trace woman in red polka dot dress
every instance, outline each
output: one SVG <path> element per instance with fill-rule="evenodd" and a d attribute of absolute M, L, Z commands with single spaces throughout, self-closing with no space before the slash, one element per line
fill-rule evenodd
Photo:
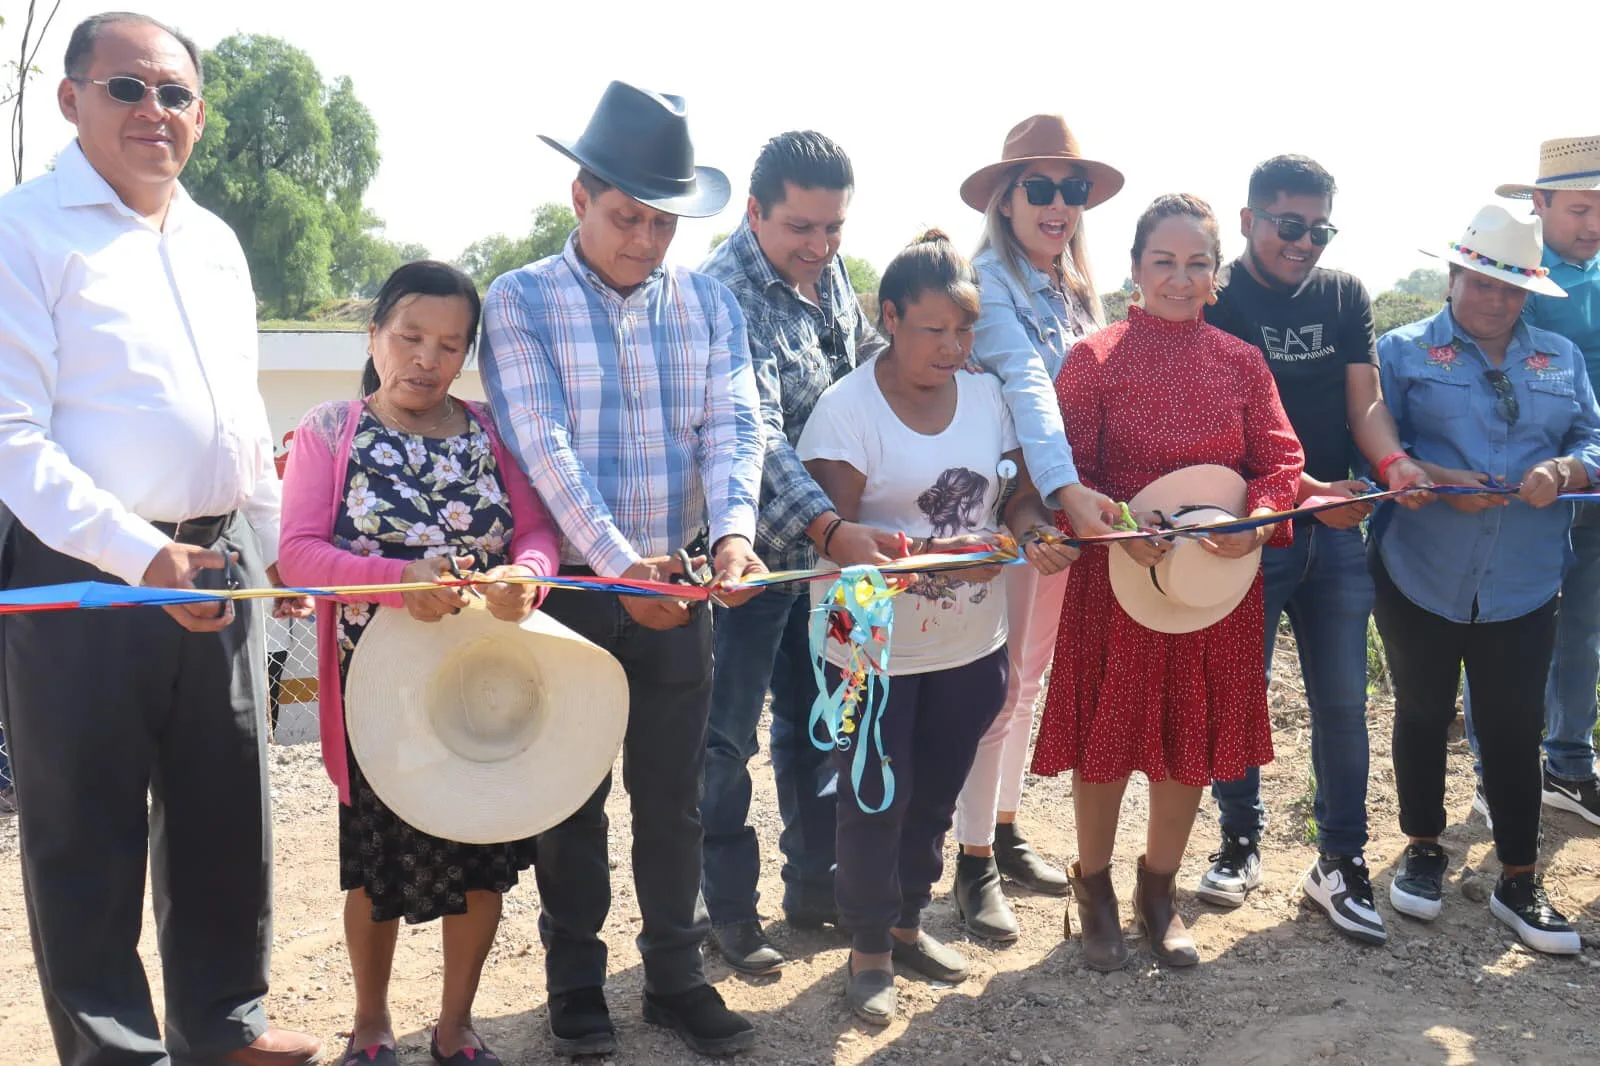
<path fill-rule="evenodd" d="M 1240 605 L 1221 621 L 1193 633 L 1163 634 L 1139 625 L 1117 604 L 1108 575 L 1108 551 L 1128 551 L 1141 565 L 1152 566 L 1169 545 L 1141 540 L 1109 547 L 1087 547 L 1070 571 L 1054 665 L 1033 762 L 1034 773 L 1055 775 L 1071 769 L 1079 858 L 1071 872 L 1088 966 L 1114 970 L 1128 961 L 1109 871 L 1123 791 L 1130 773 L 1143 772 L 1151 782 L 1146 854 L 1140 858 L 1134 909 L 1157 957 L 1171 965 L 1193 965 L 1199 956 L 1176 911 L 1175 881 L 1203 789 L 1214 778 L 1232 780 L 1273 757 L 1260 649 L 1264 623 L 1260 575 Z M 1216 219 L 1205 202 L 1190 196 L 1163 196 L 1138 221 L 1132 254 L 1134 277 L 1146 306 L 1131 308 L 1129 318 L 1075 345 L 1056 382 L 1071 448 L 1085 484 L 1124 502 L 1160 476 L 1198 463 L 1227 466 L 1245 477 L 1250 514 L 1292 508 L 1304 458 L 1259 349 L 1204 323 L 1202 310 L 1212 300 L 1221 251 Z M 1215 537 L 1214 551 L 1235 557 L 1292 540 L 1289 523 Z"/>

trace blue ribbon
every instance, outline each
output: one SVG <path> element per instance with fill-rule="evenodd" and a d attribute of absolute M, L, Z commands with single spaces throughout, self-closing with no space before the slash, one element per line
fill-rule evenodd
<path fill-rule="evenodd" d="M 887 703 L 890 681 L 888 666 L 894 619 L 893 599 L 881 571 L 872 565 L 859 565 L 843 569 L 810 615 L 809 644 L 818 691 L 809 715 L 808 732 L 813 745 L 818 749 L 851 752 L 851 781 L 857 804 L 867 814 L 883 813 L 892 804 L 895 790 L 895 776 L 882 742 L 882 719 Z M 847 694 L 854 670 L 843 670 L 839 683 L 831 692 L 826 684 L 825 668 L 831 616 L 833 611 L 843 611 L 851 621 L 850 637 L 857 658 L 868 664 L 857 703 L 855 735 L 843 730 Z M 883 800 L 874 808 L 861 799 L 861 783 L 868 764 L 869 749 L 875 749 L 881 772 Z M 861 581 L 868 582 L 875 594 L 867 604 L 858 603 L 855 590 Z M 883 634 L 881 648 L 871 648 L 875 630 Z"/>

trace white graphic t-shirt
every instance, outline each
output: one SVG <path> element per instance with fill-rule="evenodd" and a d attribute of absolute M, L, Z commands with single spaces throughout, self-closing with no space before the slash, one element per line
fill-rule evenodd
<path fill-rule="evenodd" d="M 796 451 L 803 461 L 820 459 L 846 462 L 866 477 L 858 521 L 915 538 L 994 534 L 1000 525 L 996 510 L 1003 482 L 997 471 L 1003 455 L 1019 447 L 998 379 L 989 374 L 957 373 L 958 398 L 954 418 L 940 434 L 926 435 L 907 427 L 893 411 L 877 383 L 874 360 L 864 364 L 828 389 L 820 398 L 801 435 Z M 966 665 L 1004 646 L 1007 630 L 1004 579 L 970 584 L 956 571 L 925 576 L 894 598 L 895 618 L 889 664 L 890 675 L 923 673 Z M 830 640 L 827 659 L 836 666 L 844 665 L 846 648 Z M 830 583 L 812 582 L 813 603 L 819 602 Z"/>

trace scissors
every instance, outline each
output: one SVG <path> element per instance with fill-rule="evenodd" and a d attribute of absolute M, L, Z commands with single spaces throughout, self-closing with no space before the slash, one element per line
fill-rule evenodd
<path fill-rule="evenodd" d="M 452 552 L 446 556 L 450 573 L 458 581 L 466 580 L 458 565 L 455 557 Z M 482 594 L 476 585 L 465 586 L 466 593 L 476 598 L 482 599 Z"/>
<path fill-rule="evenodd" d="M 673 556 L 679 564 L 681 572 L 672 574 L 669 579 L 670 583 L 689 585 L 698 588 L 709 589 L 713 582 L 713 575 L 709 568 L 696 569 L 693 565 L 693 561 L 688 548 L 676 550 Z M 728 606 L 713 593 L 709 599 L 719 606 Z"/>

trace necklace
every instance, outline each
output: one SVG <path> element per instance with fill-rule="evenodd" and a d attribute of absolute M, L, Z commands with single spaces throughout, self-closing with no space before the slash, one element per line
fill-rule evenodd
<path fill-rule="evenodd" d="M 399 412 L 386 402 L 380 410 L 375 397 L 368 397 L 368 406 L 374 409 L 381 419 L 393 428 L 405 433 L 426 436 L 436 431 L 450 419 L 454 412 L 453 399 L 447 396 L 442 414 L 435 422 L 425 428 L 412 428 L 405 424 L 406 420 L 400 416 Z"/>

